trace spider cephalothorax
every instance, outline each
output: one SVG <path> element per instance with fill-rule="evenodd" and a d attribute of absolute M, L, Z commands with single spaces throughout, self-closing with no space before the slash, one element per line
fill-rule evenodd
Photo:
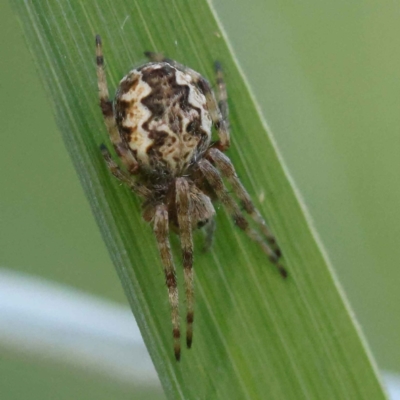
<path fill-rule="evenodd" d="M 223 153 L 229 146 L 227 94 L 220 64 L 216 63 L 218 104 L 207 80 L 191 69 L 155 53 L 145 53 L 151 61 L 131 71 L 120 81 L 114 102 L 109 99 L 100 36 L 96 35 L 97 55 L 97 70 L 100 104 L 111 141 L 124 166 L 122 171 L 112 158 L 106 146 L 102 145 L 101 150 L 111 172 L 143 199 L 143 218 L 152 225 L 157 242 L 165 274 L 171 308 L 175 358 L 180 359 L 180 329 L 178 309 L 178 294 L 175 270 L 169 240 L 169 228 L 178 233 L 181 243 L 186 292 L 187 320 L 186 343 L 191 348 L 193 329 L 193 251 L 192 230 L 204 227 L 207 233 L 206 246 L 210 245 L 214 227 L 214 208 L 211 201 L 219 199 L 231 215 L 236 225 L 259 244 L 283 277 L 287 276 L 286 269 L 279 263 L 280 251 L 273 236 L 259 212 L 254 206 L 249 195 L 241 183 L 229 158 Z M 251 216 L 259 228 L 260 233 L 251 227 L 234 199 L 225 187 L 223 177 L 227 180 L 245 212 Z M 211 142 L 212 125 L 216 128 L 220 140 Z"/>

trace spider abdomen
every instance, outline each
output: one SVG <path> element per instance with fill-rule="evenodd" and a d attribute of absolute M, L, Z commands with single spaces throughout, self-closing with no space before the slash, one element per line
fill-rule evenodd
<path fill-rule="evenodd" d="M 210 143 L 212 122 L 207 106 L 205 95 L 193 81 L 189 74 L 166 62 L 147 63 L 140 68 L 132 70 L 121 80 L 114 103 L 114 110 L 119 132 L 141 166 L 149 169 L 158 171 L 163 170 L 176 176 L 181 174 L 206 151 Z"/>

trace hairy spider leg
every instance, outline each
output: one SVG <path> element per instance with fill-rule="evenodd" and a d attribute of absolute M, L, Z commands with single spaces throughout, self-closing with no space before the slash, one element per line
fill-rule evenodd
<path fill-rule="evenodd" d="M 190 348 L 192 343 L 194 314 L 194 286 L 193 263 L 193 245 L 192 234 L 191 211 L 192 211 L 189 186 L 188 181 L 184 178 L 176 178 L 176 209 L 179 228 L 179 235 L 181 244 L 183 263 L 184 273 L 187 314 L 186 319 L 187 324 L 186 333 L 186 339 L 187 347 Z"/>
<path fill-rule="evenodd" d="M 98 85 L 100 105 L 108 132 L 112 143 L 117 153 L 126 167 L 129 173 L 134 174 L 138 172 L 139 166 L 133 155 L 121 137 L 118 130 L 114 115 L 112 102 L 109 98 L 109 94 L 106 76 L 104 66 L 104 59 L 102 49 L 102 44 L 100 35 L 96 35 L 96 57 L 97 71 Z"/>
<path fill-rule="evenodd" d="M 234 192 L 239 199 L 244 209 L 258 225 L 261 231 L 266 238 L 278 257 L 281 257 L 281 252 L 277 244 L 276 239 L 258 210 L 255 207 L 248 193 L 241 182 L 230 159 L 224 154 L 216 148 L 211 148 L 206 152 L 206 157 L 212 161 L 220 172 L 222 176 L 226 178 L 231 185 Z"/>
<path fill-rule="evenodd" d="M 218 105 L 222 118 L 225 123 L 226 128 L 229 133 L 229 126 L 230 128 L 229 119 L 229 109 L 227 99 L 228 98 L 226 86 L 223 73 L 223 70 L 220 62 L 216 60 L 215 65 L 216 81 L 218 90 L 217 91 L 217 97 Z M 228 140 L 229 142 L 229 137 Z"/>
<path fill-rule="evenodd" d="M 209 220 L 207 224 L 203 227 L 205 235 L 205 239 L 202 251 L 205 252 L 209 251 L 212 246 L 214 238 L 214 236 L 216 228 L 216 222 L 214 217 Z"/>
<path fill-rule="evenodd" d="M 202 159 L 198 165 L 205 178 L 213 188 L 217 196 L 227 210 L 231 215 L 236 225 L 241 229 L 253 240 L 258 243 L 261 248 L 278 270 L 282 277 L 287 278 L 287 271 L 279 262 L 279 258 L 271 248 L 255 230 L 251 228 L 248 222 L 244 217 L 239 208 L 227 190 L 224 184 L 221 176 L 217 169 L 206 159 Z"/>
<path fill-rule="evenodd" d="M 148 198 L 150 197 L 152 193 L 146 186 L 141 183 L 137 182 L 126 172 L 120 169 L 119 165 L 115 162 L 110 153 L 107 147 L 103 144 L 101 144 L 100 149 L 107 166 L 113 175 L 119 180 L 127 185 L 133 192 L 141 197 Z"/>
<path fill-rule="evenodd" d="M 165 204 L 159 204 L 156 208 L 154 219 L 154 224 L 153 228 L 162 262 L 164 270 L 167 288 L 168 288 L 169 300 L 171 311 L 171 316 L 173 329 L 174 349 L 175 359 L 179 362 L 181 353 L 180 338 L 179 311 L 178 289 L 177 286 L 176 272 L 173 260 L 169 239 L 169 231 L 168 212 Z"/>

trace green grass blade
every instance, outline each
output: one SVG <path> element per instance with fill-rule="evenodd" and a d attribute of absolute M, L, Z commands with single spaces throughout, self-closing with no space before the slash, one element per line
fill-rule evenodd
<path fill-rule="evenodd" d="M 168 397 L 186 399 L 385 399 L 376 373 L 310 224 L 309 219 L 279 156 L 222 32 L 207 3 L 199 0 L 148 0 L 27 1 L 13 0 L 14 7 L 23 25 L 31 49 L 53 105 L 56 118 L 148 348 Z M 290 276 L 287 281 L 282 280 L 257 246 L 233 225 L 228 216 L 218 207 L 217 232 L 213 250 L 208 254 L 200 253 L 202 235 L 196 234 L 195 268 L 196 274 L 196 313 L 193 350 L 183 350 L 182 361 L 178 364 L 173 357 L 169 308 L 161 265 L 150 226 L 142 221 L 139 202 L 126 188 L 119 185 L 106 169 L 98 148 L 101 143 L 109 143 L 98 105 L 94 53 L 94 33 L 102 34 L 110 88 L 115 88 L 119 80 L 132 66 L 144 60 L 143 50 L 163 51 L 167 55 L 199 71 L 213 81 L 213 60 L 220 59 L 225 69 L 230 101 L 233 144 L 228 153 L 237 168 L 239 175 L 277 235 Z M 177 250 L 176 237 L 172 243 Z"/>

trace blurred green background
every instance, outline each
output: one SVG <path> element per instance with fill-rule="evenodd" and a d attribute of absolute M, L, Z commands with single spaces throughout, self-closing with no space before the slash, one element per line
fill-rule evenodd
<path fill-rule="evenodd" d="M 309 2 L 260 0 L 215 0 L 214 4 L 244 71 L 272 131 L 277 145 L 314 221 L 317 230 L 380 368 L 400 373 L 400 245 L 400 41 L 400 3 L 386 0 L 320 2 L 315 0 Z M 0 217 L 3 228 L 1 234 L 0 266 L 40 276 L 122 303 L 126 300 L 50 111 L 50 106 L 39 81 L 21 30 L 7 2 L 1 1 L 0 7 L 0 118 L 2 122 L 0 154 L 2 191 Z M 32 398 L 132 398 L 130 387 L 91 372 L 5 348 L 0 344 L 0 384 L 4 398 L 21 399 Z M 157 391 L 148 398 L 162 396 Z"/>

